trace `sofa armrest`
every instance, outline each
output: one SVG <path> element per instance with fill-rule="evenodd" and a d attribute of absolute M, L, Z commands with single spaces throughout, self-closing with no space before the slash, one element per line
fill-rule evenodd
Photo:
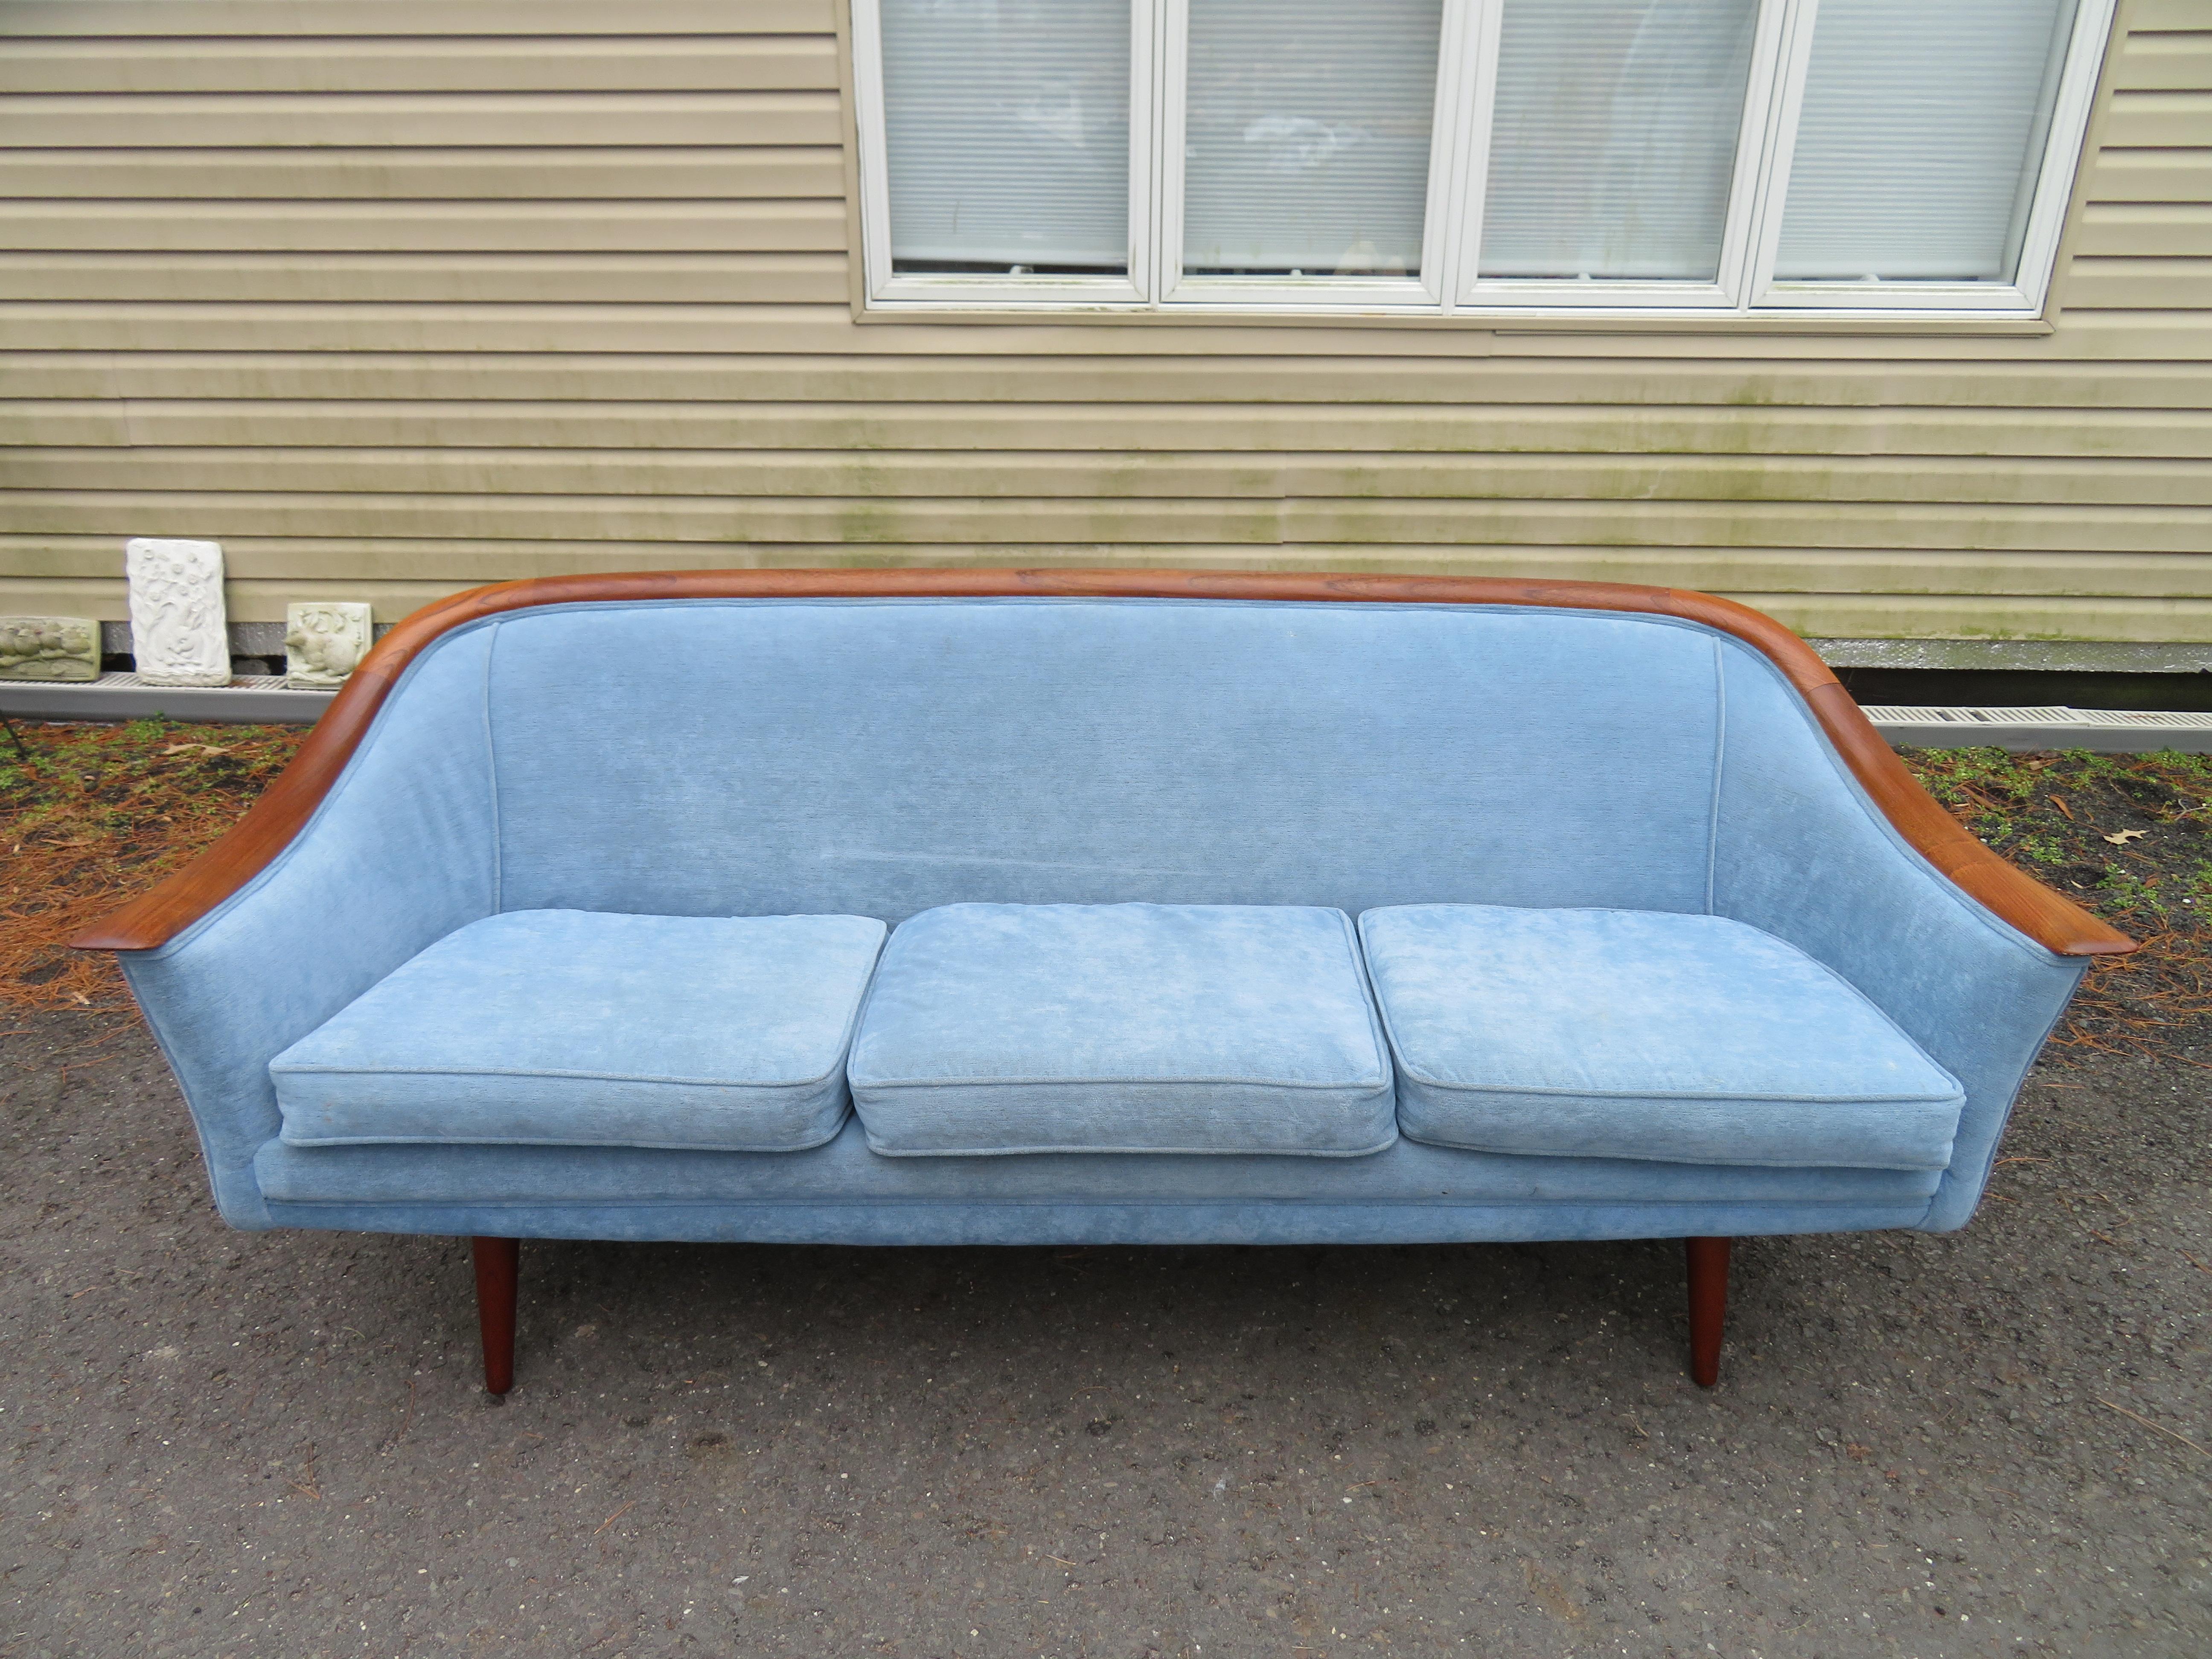
<path fill-rule="evenodd" d="M 2138 943 L 2013 865 L 1971 834 L 1919 784 L 1840 684 L 1829 683 L 1801 690 L 1821 727 L 1876 808 L 1909 845 L 1948 880 L 2014 930 L 2056 955 L 2086 957 L 2132 953 Z"/>
<path fill-rule="evenodd" d="M 1963 1226 L 1978 1203 L 2020 1084 L 2095 956 L 2133 950 L 2134 943 L 2004 862 L 1954 823 L 1890 755 L 1901 785 L 1876 794 L 1836 736 L 1839 721 L 1747 651 L 1724 649 L 1723 736 L 1716 786 L 1711 908 L 1795 944 L 1851 981 L 1965 1086 L 1966 1100 L 1950 1164 L 1922 1225 L 1936 1231 Z M 1882 742 L 1853 706 L 1849 709 L 1872 743 Z"/>
<path fill-rule="evenodd" d="M 495 625 L 455 635 L 416 661 L 369 732 L 356 738 L 337 779 L 315 781 L 312 753 L 295 763 L 316 796 L 309 814 L 280 833 L 287 787 L 295 799 L 303 784 L 290 770 L 271 790 L 278 808 L 257 822 L 251 814 L 181 876 L 72 942 L 81 948 L 114 949 L 195 1117 L 219 1210 L 235 1226 L 272 1225 L 252 1170 L 252 1156 L 280 1127 L 267 1062 L 428 944 L 497 908 L 496 800 L 484 714 L 484 684 Z M 246 876 L 196 913 L 193 882 L 228 883 L 244 867 Z"/>

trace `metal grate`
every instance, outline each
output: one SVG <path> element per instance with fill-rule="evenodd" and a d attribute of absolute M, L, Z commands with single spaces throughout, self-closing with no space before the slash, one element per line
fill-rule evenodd
<path fill-rule="evenodd" d="M 2075 748 L 2121 752 L 2172 748 L 2194 752 L 2212 752 L 2212 713 L 2147 710 L 2081 709 L 2061 706 L 2003 708 L 1925 706 L 1866 706 L 1863 712 L 1894 745 L 1935 747 L 1986 745 L 2014 749 Z"/>
<path fill-rule="evenodd" d="M 54 681 L 17 679 L 0 681 L 0 690 L 10 685 L 87 690 L 100 688 L 131 689 L 153 687 L 153 683 L 131 672 L 104 672 L 95 680 Z M 280 690 L 288 689 L 284 675 L 240 675 L 233 677 L 226 686 L 189 689 L 216 692 L 230 690 Z"/>

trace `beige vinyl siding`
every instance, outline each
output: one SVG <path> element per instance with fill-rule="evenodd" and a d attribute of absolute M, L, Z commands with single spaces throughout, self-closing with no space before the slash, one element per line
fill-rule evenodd
<path fill-rule="evenodd" d="M 124 615 L 120 542 L 139 533 L 212 537 L 226 545 L 234 618 L 274 620 L 294 598 L 370 598 L 383 621 L 460 586 L 572 570 L 742 564 L 1052 563 L 1403 570 L 1652 581 L 1732 593 L 1814 635 L 2212 641 L 2212 9 L 2185 0 L 2124 3 L 2046 333 L 1844 325 L 1690 331 L 1133 322 L 854 320 L 836 22 L 828 0 L 13 0 L 0 11 L 0 609 Z"/>

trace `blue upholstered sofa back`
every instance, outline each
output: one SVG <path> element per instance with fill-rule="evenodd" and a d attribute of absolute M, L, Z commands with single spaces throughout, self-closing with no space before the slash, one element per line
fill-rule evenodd
<path fill-rule="evenodd" d="M 444 641 L 440 650 L 482 651 L 488 769 L 495 783 L 497 909 L 560 907 L 666 914 L 847 912 L 896 921 L 952 901 L 1285 903 L 1363 908 L 1419 901 L 1707 909 L 1727 644 L 1710 632 L 1662 619 L 1517 608 L 1065 599 L 684 601 L 559 607 L 515 614 Z M 410 718 L 404 690 L 386 718 Z"/>

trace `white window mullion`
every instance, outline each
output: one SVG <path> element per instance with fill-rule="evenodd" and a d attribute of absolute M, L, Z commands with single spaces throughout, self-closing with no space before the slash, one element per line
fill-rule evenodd
<path fill-rule="evenodd" d="M 1145 295 L 1148 308 L 1157 310 L 1172 287 L 1176 263 L 1179 258 L 1179 226 L 1182 149 L 1180 76 L 1171 67 L 1171 53 L 1179 32 L 1171 15 L 1176 0 L 1139 0 L 1147 13 L 1150 46 L 1145 60 L 1149 69 L 1148 101 L 1151 165 L 1146 184 L 1144 208 L 1148 240 Z"/>
<path fill-rule="evenodd" d="M 1160 165 L 1157 171 L 1155 215 L 1158 252 L 1155 287 L 1152 290 L 1156 306 L 1177 298 L 1183 255 L 1184 178 L 1187 156 L 1187 111 L 1188 42 L 1188 0 L 1154 0 L 1159 41 L 1156 51 Z"/>
<path fill-rule="evenodd" d="M 1161 291 L 1158 283 L 1159 75 L 1158 15 L 1162 0 L 1131 0 L 1132 64 L 1130 128 L 1129 276 L 1139 302 L 1152 302 Z"/>
<path fill-rule="evenodd" d="M 1759 170 L 1752 187 L 1745 270 L 1735 300 L 1739 310 L 1756 304 L 1771 283 L 1783 199 L 1786 192 L 1798 108 L 1801 101 L 1816 0 L 1780 0 L 1776 44 L 1760 121 L 1761 149 Z"/>
<path fill-rule="evenodd" d="M 1783 83 L 1789 19 L 1799 0 L 1762 0 L 1725 227 L 1718 283 L 1729 307 L 1741 309 L 1749 304 L 1757 236 L 1764 201 L 1762 182 L 1767 172 L 1778 125 L 1776 106 Z"/>
<path fill-rule="evenodd" d="M 1775 111 L 1769 130 L 1770 152 L 1758 211 L 1749 301 L 1752 306 L 1767 305 L 1773 283 L 1773 273 L 1820 0 L 1788 0 L 1788 16 L 1774 97 Z"/>
<path fill-rule="evenodd" d="M 1463 308 L 1474 302 L 1474 289 L 1480 275 L 1480 258 L 1496 98 L 1499 40 L 1503 23 L 1504 0 L 1468 0 L 1460 77 L 1468 92 L 1458 151 L 1459 228 L 1456 240 L 1453 294 L 1455 305 Z"/>
<path fill-rule="evenodd" d="M 1443 9 L 1433 130 L 1434 140 L 1427 201 L 1422 279 L 1431 300 L 1448 313 L 1454 308 L 1459 282 L 1465 208 L 1471 198 L 1467 150 L 1473 130 L 1468 107 L 1474 99 L 1477 67 L 1472 45 L 1479 32 L 1481 0 L 1447 0 Z"/>

